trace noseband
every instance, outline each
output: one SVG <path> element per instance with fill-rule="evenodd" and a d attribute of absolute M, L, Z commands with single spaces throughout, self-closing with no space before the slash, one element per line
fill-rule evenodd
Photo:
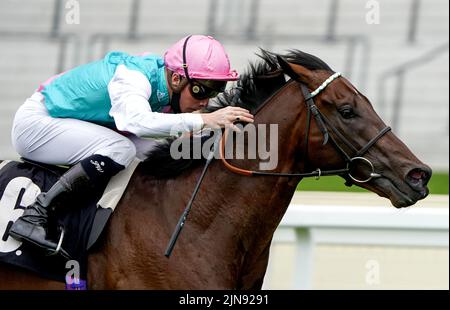
<path fill-rule="evenodd" d="M 266 176 L 289 177 L 313 177 L 320 178 L 320 176 L 339 175 L 343 176 L 347 179 L 346 185 L 351 186 L 353 181 L 357 183 L 366 183 L 375 178 L 381 177 L 380 173 L 376 173 L 373 163 L 368 159 L 362 156 L 383 136 L 392 129 L 389 127 L 385 127 L 373 138 L 359 150 L 351 143 L 344 136 L 329 120 L 319 109 L 315 104 L 313 98 L 316 96 L 335 80 L 341 76 L 341 73 L 337 72 L 324 81 L 317 89 L 310 93 L 307 87 L 301 83 L 298 76 L 294 78 L 300 85 L 304 97 L 307 110 L 307 121 L 305 135 L 305 141 L 306 147 L 304 153 L 304 160 L 306 163 L 308 151 L 308 145 L 311 120 L 311 115 L 313 116 L 324 138 L 323 143 L 324 146 L 330 140 L 335 148 L 344 158 L 346 162 L 346 167 L 342 169 L 332 170 L 322 170 L 319 168 L 312 172 L 306 173 L 278 173 L 255 171 L 247 170 L 236 167 L 227 162 L 224 155 L 227 128 L 225 131 L 221 140 L 220 150 L 221 160 L 228 169 L 236 173 L 248 176 Z M 359 178 L 351 174 L 359 162 L 365 164 L 372 170 L 367 178 Z M 341 146 L 336 140 L 334 136 L 343 144 L 354 152 L 354 157 L 350 156 Z M 333 135 L 328 134 L 331 131 Z"/>

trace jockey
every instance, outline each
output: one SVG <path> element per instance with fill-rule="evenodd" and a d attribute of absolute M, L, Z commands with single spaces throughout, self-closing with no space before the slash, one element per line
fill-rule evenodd
<path fill-rule="evenodd" d="M 211 113 L 197 113 L 208 104 L 209 99 L 224 91 L 227 83 L 238 79 L 238 73 L 230 68 L 229 59 L 222 45 L 211 36 L 193 35 L 182 39 L 166 51 L 163 58 L 149 54 L 134 56 L 121 52 L 110 52 L 103 59 L 77 67 L 52 78 L 43 84 L 38 89 L 16 112 L 12 130 L 12 139 L 14 147 L 23 158 L 48 164 L 73 166 L 46 192 L 39 194 L 34 204 L 30 205 L 12 226 L 9 233 L 15 239 L 30 242 L 49 251 L 56 251 L 57 241 L 49 239 L 47 235 L 48 209 L 53 200 L 64 195 L 76 193 L 106 186 L 110 178 L 129 165 L 137 155 L 138 149 L 145 137 L 157 137 L 178 136 L 185 132 L 195 132 L 205 128 L 234 127 L 234 121 L 253 122 L 253 117 L 248 110 L 237 107 L 227 107 Z"/>

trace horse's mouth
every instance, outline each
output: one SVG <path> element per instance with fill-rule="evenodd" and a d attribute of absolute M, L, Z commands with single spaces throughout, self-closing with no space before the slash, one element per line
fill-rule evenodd
<path fill-rule="evenodd" d="M 381 193 L 382 196 L 386 197 L 390 200 L 394 207 L 399 208 L 404 208 L 413 205 L 418 201 L 425 198 L 429 192 L 428 188 L 424 191 L 419 192 L 411 188 L 406 182 L 396 181 L 384 176 L 374 180 L 373 184 L 374 183 Z"/>

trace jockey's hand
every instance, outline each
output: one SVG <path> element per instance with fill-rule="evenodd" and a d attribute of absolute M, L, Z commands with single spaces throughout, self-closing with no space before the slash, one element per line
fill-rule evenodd
<path fill-rule="evenodd" d="M 247 110 L 239 107 L 228 106 L 211 113 L 200 113 L 204 123 L 204 128 L 220 128 L 229 127 L 235 131 L 239 131 L 239 128 L 234 125 L 235 122 L 242 122 L 253 123 L 254 119 L 253 115 Z"/>

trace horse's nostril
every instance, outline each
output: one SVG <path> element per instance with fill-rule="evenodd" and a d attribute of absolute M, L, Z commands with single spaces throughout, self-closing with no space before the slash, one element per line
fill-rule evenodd
<path fill-rule="evenodd" d="M 415 168 L 410 171 L 407 176 L 407 180 L 410 185 L 415 188 L 422 188 L 426 186 L 431 176 L 431 170 L 428 168 Z"/>
<path fill-rule="evenodd" d="M 417 169 L 409 173 L 410 178 L 414 179 L 415 180 L 420 180 L 425 178 L 425 172 Z"/>

